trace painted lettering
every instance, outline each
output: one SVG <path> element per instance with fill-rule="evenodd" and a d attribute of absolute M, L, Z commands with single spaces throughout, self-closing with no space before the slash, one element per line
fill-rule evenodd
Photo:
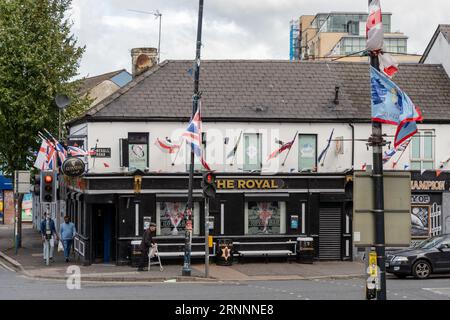
<path fill-rule="evenodd" d="M 227 189 L 234 189 L 234 181 L 232 180 L 227 180 Z"/>
<path fill-rule="evenodd" d="M 245 180 L 238 180 L 238 189 L 245 189 Z"/>
<path fill-rule="evenodd" d="M 253 189 L 255 186 L 255 181 L 253 180 L 248 180 L 246 184 L 246 187 L 249 189 Z"/>

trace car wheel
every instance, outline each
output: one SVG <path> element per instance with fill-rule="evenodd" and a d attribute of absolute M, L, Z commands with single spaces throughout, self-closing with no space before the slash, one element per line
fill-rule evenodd
<path fill-rule="evenodd" d="M 397 278 L 402 279 L 404 279 L 408 276 L 405 274 L 394 274 Z"/>
<path fill-rule="evenodd" d="M 413 266 L 413 273 L 416 278 L 421 279 L 425 279 L 429 277 L 431 273 L 431 267 L 430 263 L 424 260 L 418 260 Z"/>

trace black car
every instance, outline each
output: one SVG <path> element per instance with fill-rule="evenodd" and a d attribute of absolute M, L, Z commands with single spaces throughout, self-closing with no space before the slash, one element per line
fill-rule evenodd
<path fill-rule="evenodd" d="M 428 278 L 433 273 L 443 273 L 450 272 L 450 235 L 439 235 L 425 240 L 416 247 L 392 253 L 387 255 L 386 264 L 386 272 L 391 273 L 400 278 L 404 278 L 407 276 L 412 275 L 417 278 L 422 279 Z"/>

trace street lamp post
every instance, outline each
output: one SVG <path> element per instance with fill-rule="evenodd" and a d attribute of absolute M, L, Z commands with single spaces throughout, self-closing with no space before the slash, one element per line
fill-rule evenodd
<path fill-rule="evenodd" d="M 154 12 L 149 12 L 145 11 L 128 9 L 128 11 L 145 14 L 153 15 L 158 19 L 159 17 L 159 27 L 158 46 L 158 55 L 157 59 L 158 65 L 160 62 L 160 53 L 161 47 L 160 49 L 161 41 L 161 37 L 162 19 L 162 14 L 157 10 Z"/>

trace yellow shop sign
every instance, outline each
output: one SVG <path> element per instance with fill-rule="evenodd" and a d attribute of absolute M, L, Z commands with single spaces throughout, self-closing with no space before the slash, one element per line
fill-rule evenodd
<path fill-rule="evenodd" d="M 216 185 L 217 189 L 275 189 L 279 189 L 283 188 L 284 184 L 282 180 L 278 179 L 216 179 Z"/>

